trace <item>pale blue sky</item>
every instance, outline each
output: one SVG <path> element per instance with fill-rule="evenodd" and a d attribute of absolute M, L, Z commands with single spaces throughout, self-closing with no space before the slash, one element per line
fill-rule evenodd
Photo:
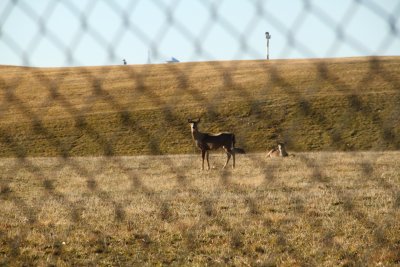
<path fill-rule="evenodd" d="M 265 32 L 269 31 L 272 36 L 270 43 L 270 59 L 291 58 L 341 57 L 380 55 L 400 55 L 400 0 L 286 0 L 227 0 L 223 1 L 201 0 L 59 0 L 1 0 L 0 5 L 0 65 L 53 66 L 81 66 L 122 64 L 124 58 L 131 64 L 147 64 L 149 51 L 152 63 L 161 63 L 173 56 L 184 62 L 192 61 L 262 59 L 266 57 L 266 45 Z"/>

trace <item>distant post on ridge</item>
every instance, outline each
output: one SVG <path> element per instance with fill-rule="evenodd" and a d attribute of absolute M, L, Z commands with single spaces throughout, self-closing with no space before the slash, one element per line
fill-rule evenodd
<path fill-rule="evenodd" d="M 269 41 L 271 38 L 271 34 L 270 36 L 269 32 L 265 32 L 265 34 L 267 41 L 266 54 L 267 52 L 267 60 L 269 60 Z"/>

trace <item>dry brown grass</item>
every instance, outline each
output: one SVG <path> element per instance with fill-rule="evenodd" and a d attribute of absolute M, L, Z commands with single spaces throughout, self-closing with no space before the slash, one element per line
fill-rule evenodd
<path fill-rule="evenodd" d="M 127 155 L 192 153 L 192 142 L 187 124 L 187 117 L 202 117 L 201 131 L 233 131 L 236 135 L 238 144 L 248 151 L 259 152 L 275 144 L 278 139 L 285 140 L 291 148 L 298 151 L 356 150 L 400 150 L 400 128 L 397 121 L 400 116 L 400 57 L 365 57 L 336 59 L 206 62 L 171 64 L 63 68 L 34 68 L 0 67 L 0 157 L 52 156 L 122 156 Z"/>
<path fill-rule="evenodd" d="M 366 58 L 185 63 L 174 65 L 157 65 L 43 69 L 0 66 L 0 255 L 0 265 L 78 266 L 91 265 L 176 265 L 329 266 L 400 265 L 400 152 L 319 152 L 296 153 L 295 158 L 265 160 L 265 155 L 252 153 L 238 156 L 237 170 L 220 170 L 226 157 L 214 153 L 211 158 L 212 171 L 200 171 L 200 155 L 142 156 L 146 154 L 189 153 L 195 151 L 186 118 L 202 116 L 201 130 L 213 132 L 222 130 L 235 131 L 239 146 L 251 152 L 265 150 L 279 139 L 285 139 L 291 149 L 302 151 L 333 150 L 398 150 L 400 146 L 400 129 L 398 122 L 400 111 L 400 57 Z"/>
<path fill-rule="evenodd" d="M 213 153 L 210 159 L 214 168 L 210 171 L 200 171 L 200 155 L 110 157 L 0 159 L 0 166 L 0 265 L 51 265 L 62 266 L 103 265 L 121 266 L 163 264 L 167 265 L 308 266 L 392 266 L 400 264 L 400 152 L 393 152 L 321 153 L 298 153 L 294 158 L 266 160 L 264 154 L 239 155 L 236 170 L 221 170 L 225 156 Z"/>

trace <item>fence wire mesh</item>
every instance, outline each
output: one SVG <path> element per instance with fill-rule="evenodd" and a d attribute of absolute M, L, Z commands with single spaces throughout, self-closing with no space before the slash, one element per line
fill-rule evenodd
<path fill-rule="evenodd" d="M 281 17 L 268 8 L 268 1 L 246 1 L 255 14 L 241 29 L 223 14 L 232 1 L 191 1 L 205 17 L 205 25 L 195 32 L 176 14 L 184 1 L 89 1 L 41 1 L 39 10 L 32 1 L 3 1 L 0 5 L 0 48 L 27 67 L 0 66 L 1 109 L 0 114 L 0 261 L 1 265 L 236 265 L 268 266 L 283 265 L 395 265 L 400 263 L 400 153 L 400 81 L 398 56 L 328 59 L 220 61 L 205 43 L 216 27 L 233 40 L 232 59 L 248 59 L 265 57 L 248 38 L 261 25 L 270 25 L 286 39 L 278 57 L 297 53 L 303 58 L 317 57 L 312 47 L 301 38 L 301 29 L 310 18 L 319 22 L 334 37 L 325 55 L 338 55 L 342 46 L 350 47 L 361 55 L 372 55 L 374 51 L 346 31 L 359 10 L 365 9 L 379 17 L 385 31 L 376 42 L 376 51 L 384 53 L 399 42 L 398 18 L 400 3 L 389 11 L 375 1 L 350 1 L 342 17 L 334 18 L 313 1 L 298 1 L 300 7 L 290 20 Z M 29 67 L 37 62 L 36 54 L 44 41 L 60 53 L 67 66 L 81 64 L 81 43 L 90 38 L 107 62 L 122 62 L 122 57 L 116 49 L 128 37 L 151 49 L 151 59 L 166 58 L 163 43 L 168 41 L 170 31 L 174 31 L 191 48 L 192 54 L 187 63 L 48 68 Z M 201 170 L 201 156 L 192 139 L 188 118 L 201 118 L 200 130 L 214 132 L 229 130 L 235 133 L 237 145 L 247 151 L 245 155 L 236 155 L 236 168 L 220 170 L 226 155 L 215 153 L 210 155 L 211 170 Z M 154 5 L 165 21 L 153 34 L 144 31 L 131 16 L 144 3 Z M 92 20 L 99 5 L 106 6 L 105 20 L 112 17 L 115 33 L 111 38 L 105 36 Z M 33 30 L 23 43 L 5 26 L 14 22 L 14 13 Z M 51 22 L 60 10 L 68 10 L 72 33 L 58 32 Z M 266 158 L 267 151 L 282 141 L 293 156 L 281 160 Z M 66 43 L 64 34 L 71 35 Z"/>

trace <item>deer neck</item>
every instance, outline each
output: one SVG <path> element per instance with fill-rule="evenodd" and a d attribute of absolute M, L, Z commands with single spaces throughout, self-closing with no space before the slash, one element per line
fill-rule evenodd
<path fill-rule="evenodd" d="M 194 140 L 198 141 L 202 140 L 203 136 L 203 133 L 200 132 L 196 129 L 192 129 L 192 136 Z"/>
<path fill-rule="evenodd" d="M 288 154 L 283 146 L 283 149 L 282 146 L 279 150 L 280 154 L 280 156 L 284 157 L 288 156 Z"/>

